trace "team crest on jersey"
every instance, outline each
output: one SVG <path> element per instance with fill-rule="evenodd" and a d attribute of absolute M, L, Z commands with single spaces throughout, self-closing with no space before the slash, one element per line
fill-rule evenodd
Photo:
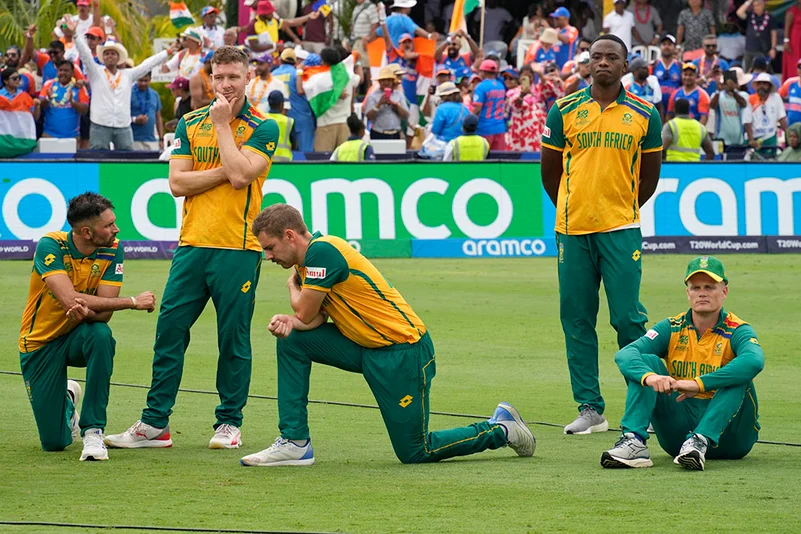
<path fill-rule="evenodd" d="M 627 112 L 628 113 L 624 113 L 622 120 L 623 124 L 631 124 L 633 118 L 631 114 Z"/>
<path fill-rule="evenodd" d="M 717 343 L 714 350 L 714 354 L 717 355 L 721 355 L 723 350 L 723 344 L 724 343 L 720 342 L 718 343 Z"/>
<path fill-rule="evenodd" d="M 587 109 L 582 109 L 584 110 L 579 110 L 577 114 L 577 118 L 575 123 L 577 126 L 581 126 L 587 124 L 588 122 L 588 115 L 589 113 Z"/>
<path fill-rule="evenodd" d="M 200 131 L 210 131 L 212 128 L 212 124 L 210 123 L 204 123 L 199 127 Z"/>
<path fill-rule="evenodd" d="M 71 273 L 73 270 L 72 263 L 67 260 L 68 261 L 64 261 L 64 269 L 67 273 Z"/>
<path fill-rule="evenodd" d="M 121 263 L 115 265 L 115 274 L 118 275 L 123 275 L 123 264 Z"/>
<path fill-rule="evenodd" d="M 236 136 L 242 137 L 245 133 L 245 127 L 244 125 L 240 125 L 237 129 L 236 132 Z"/>
<path fill-rule="evenodd" d="M 324 279 L 326 275 L 326 268 L 312 267 L 306 267 L 306 278 Z"/>
<path fill-rule="evenodd" d="M 91 275 L 92 277 L 96 277 L 100 275 L 100 266 L 96 263 L 94 263 L 91 268 Z"/>

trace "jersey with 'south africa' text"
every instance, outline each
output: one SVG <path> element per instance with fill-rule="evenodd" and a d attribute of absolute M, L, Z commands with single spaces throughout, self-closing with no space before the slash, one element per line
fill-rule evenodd
<path fill-rule="evenodd" d="M 111 247 L 98 248 L 92 255 L 83 256 L 73 244 L 71 232 L 51 232 L 42 237 L 36 247 L 30 279 L 28 299 L 24 310 L 20 332 L 19 349 L 21 353 L 31 352 L 68 333 L 79 324 L 66 317 L 66 312 L 44 281 L 52 275 L 61 274 L 69 277 L 78 293 L 95 295 L 99 285 L 121 286 L 123 281 L 123 248 L 117 239 Z"/>
<path fill-rule="evenodd" d="M 638 225 L 640 220 L 638 200 L 641 156 L 646 153 L 662 151 L 661 120 L 658 112 L 653 105 L 621 88 L 618 98 L 603 110 L 591 95 L 591 85 L 585 89 L 558 100 L 549 112 L 542 140 L 542 146 L 562 153 L 563 169 L 556 207 L 556 233 L 578 235 L 610 231 L 622 227 Z"/>
<path fill-rule="evenodd" d="M 366 348 L 375 348 L 406 343 L 417 343 L 426 331 L 426 327 L 397 290 L 383 276 L 373 264 L 343 239 L 317 232 L 310 242 L 303 265 L 296 267 L 303 288 L 327 293 L 321 308 L 328 313 L 335 325 L 345 337 Z"/>
<path fill-rule="evenodd" d="M 254 152 L 265 158 L 269 163 L 265 172 L 244 189 L 236 190 L 230 183 L 226 182 L 197 195 L 187 196 L 184 200 L 179 245 L 212 248 L 262 250 L 257 240 L 249 229 L 255 217 L 260 211 L 263 198 L 263 186 L 271 167 L 272 158 L 278 142 L 279 130 L 277 123 L 267 118 L 246 100 L 241 112 L 229 123 L 237 146 Z M 220 167 L 221 163 L 217 133 L 209 115 L 210 105 L 183 115 L 176 129 L 175 146 L 170 159 L 189 159 L 193 161 L 193 170 L 200 171 Z"/>

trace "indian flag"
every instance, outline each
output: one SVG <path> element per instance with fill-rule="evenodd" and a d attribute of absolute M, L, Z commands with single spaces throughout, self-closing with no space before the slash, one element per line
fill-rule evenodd
<path fill-rule="evenodd" d="M 21 98 L 11 102 L 5 96 L 0 96 L 0 157 L 15 157 L 32 152 L 37 145 L 35 121 L 29 109 L 25 108 Z"/>
<path fill-rule="evenodd" d="M 349 55 L 344 61 L 332 66 L 322 65 L 304 68 L 302 80 L 303 88 L 312 110 L 316 118 L 321 116 L 338 102 L 344 91 L 349 90 L 351 77 L 354 73 L 354 55 Z"/>
<path fill-rule="evenodd" d="M 170 19 L 172 23 L 177 29 L 194 23 L 194 19 L 185 2 L 177 2 L 179 3 L 170 2 Z"/>
<path fill-rule="evenodd" d="M 473 10 L 482 5 L 481 0 L 455 0 L 451 23 L 449 29 L 449 33 L 453 33 L 459 30 L 467 31 L 466 22 L 467 17 Z"/>

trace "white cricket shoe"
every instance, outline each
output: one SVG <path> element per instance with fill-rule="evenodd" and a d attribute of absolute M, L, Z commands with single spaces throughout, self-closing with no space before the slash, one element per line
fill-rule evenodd
<path fill-rule="evenodd" d="M 83 449 L 80 457 L 80 461 L 103 461 L 108 460 L 108 452 L 104 442 L 104 435 L 102 430 L 97 428 L 92 428 L 85 431 L 83 438 Z"/>
<path fill-rule="evenodd" d="M 290 440 L 279 437 L 275 441 L 270 447 L 257 453 L 243 457 L 240 461 L 241 465 L 246 466 L 308 466 L 313 465 L 315 461 L 311 440 L 308 440 L 304 446 L 299 446 Z"/>
<path fill-rule="evenodd" d="M 210 449 L 234 449 L 238 448 L 242 445 L 241 436 L 241 432 L 239 428 L 233 425 L 227 424 L 221 424 L 215 431 L 214 435 L 210 441 L 209 446 Z"/>
<path fill-rule="evenodd" d="M 71 431 L 73 443 L 79 440 L 80 438 L 79 414 L 78 405 L 82 397 L 82 389 L 79 383 L 73 380 L 67 380 L 67 391 L 74 405 L 74 411 L 70 421 Z"/>
<path fill-rule="evenodd" d="M 105 444 L 110 447 L 115 448 L 162 448 L 171 447 L 173 443 L 170 437 L 169 426 L 160 429 L 144 423 L 140 420 L 122 434 L 105 436 Z"/>
<path fill-rule="evenodd" d="M 679 453 L 674 459 L 674 463 L 682 466 L 686 469 L 703 471 L 705 467 L 705 456 L 708 446 L 707 438 L 699 434 L 693 433 L 683 444 Z"/>
<path fill-rule="evenodd" d="M 507 445 L 515 451 L 519 456 L 528 457 L 533 456 L 536 446 L 536 440 L 528 426 L 525 423 L 519 413 L 513 406 L 505 402 L 501 402 L 497 407 L 493 415 L 488 421 L 492 424 L 500 424 L 504 429 L 507 436 Z"/>

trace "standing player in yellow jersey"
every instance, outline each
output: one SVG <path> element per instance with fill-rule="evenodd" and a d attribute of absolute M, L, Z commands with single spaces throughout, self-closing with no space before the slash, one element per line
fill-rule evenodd
<path fill-rule="evenodd" d="M 185 352 L 190 342 L 190 329 L 211 297 L 217 311 L 219 359 L 216 383 L 221 403 L 216 409 L 215 433 L 209 444 L 209 448 L 238 448 L 241 444 L 242 410 L 247 400 L 251 374 L 250 328 L 262 255 L 258 241 L 248 230 L 260 210 L 263 196 L 262 191 L 278 141 L 278 128 L 275 122 L 264 117 L 245 97 L 245 88 L 249 80 L 248 56 L 236 47 L 222 46 L 212 55 L 212 86 L 217 97 L 210 105 L 187 114 L 179 122 L 170 162 L 169 183 L 174 196 L 185 196 L 179 246 L 172 263 L 159 315 L 154 352 L 152 383 L 141 419 L 124 433 L 106 437 L 106 445 L 127 448 L 168 447 L 172 445 L 168 424 L 181 379 Z"/>
<path fill-rule="evenodd" d="M 698 257 L 689 262 L 685 276 L 686 291 L 690 304 L 688 311 L 659 322 L 641 338 L 619 351 L 615 359 L 628 384 L 625 413 L 621 422 L 623 435 L 613 448 L 603 453 L 600 464 L 605 468 L 650 467 L 652 463 L 646 444 L 648 423 L 652 422 L 658 440 L 663 449 L 674 458 L 675 463 L 692 470 L 704 470 L 706 457 L 714 459 L 739 459 L 748 454 L 758 439 L 758 405 L 753 380 L 764 367 L 764 355 L 754 330 L 749 324 L 722 308 L 728 293 L 728 280 L 722 263 L 714 257 Z"/>
<path fill-rule="evenodd" d="M 119 297 L 123 279 L 123 249 L 116 237 L 118 231 L 111 201 L 95 193 L 85 193 L 70 200 L 67 211 L 67 220 L 71 228 L 68 232 L 51 232 L 42 237 L 37 244 L 30 281 L 28 300 L 23 314 L 19 345 L 21 369 L 39 432 L 42 448 L 46 451 L 61 451 L 83 435 L 83 448 L 80 460 L 108 460 L 108 454 L 103 442 L 110 383 L 116 344 L 108 324 L 114 311 L 128 309 L 154 311 L 156 298 L 149 290 L 135 297 Z M 86 392 L 79 419 L 77 409 L 83 391 L 78 383 L 67 379 L 67 366 L 86 367 Z"/>
<path fill-rule="evenodd" d="M 254 220 L 253 231 L 265 251 L 265 258 L 292 272 L 288 284 L 294 315 L 275 315 L 268 328 L 277 337 L 279 436 L 269 448 L 241 459 L 242 466 L 312 465 L 315 461 L 309 433 L 307 407 L 310 375 L 313 362 L 363 374 L 377 401 L 397 457 L 404 463 L 425 463 L 509 445 L 519 456 L 532 456 L 535 448 L 534 437 L 516 410 L 507 403 L 500 403 L 492 418 L 466 427 L 428 433 L 430 386 L 436 372 L 433 344 L 424 324 L 399 293 L 369 261 L 341 238 L 309 233 L 298 210 L 285 204 L 277 204 L 266 209 Z"/>
<path fill-rule="evenodd" d="M 638 301 L 642 270 L 641 255 L 640 207 L 653 195 L 658 181 L 661 163 L 661 120 L 655 106 L 625 91 L 619 79 L 627 72 L 627 47 L 619 38 L 613 35 L 603 35 L 594 41 L 590 50 L 590 68 L 593 84 L 585 89 L 558 100 L 549 112 L 542 140 L 542 182 L 556 209 L 556 230 L 561 321 L 566 341 L 567 356 L 574 399 L 579 405 L 579 416 L 565 428 L 565 434 L 586 434 L 608 430 L 598 378 L 598 343 L 595 329 L 599 304 L 599 286 L 603 279 L 613 328 L 617 331 L 618 346 L 622 348 L 645 334 L 646 310 Z"/>

